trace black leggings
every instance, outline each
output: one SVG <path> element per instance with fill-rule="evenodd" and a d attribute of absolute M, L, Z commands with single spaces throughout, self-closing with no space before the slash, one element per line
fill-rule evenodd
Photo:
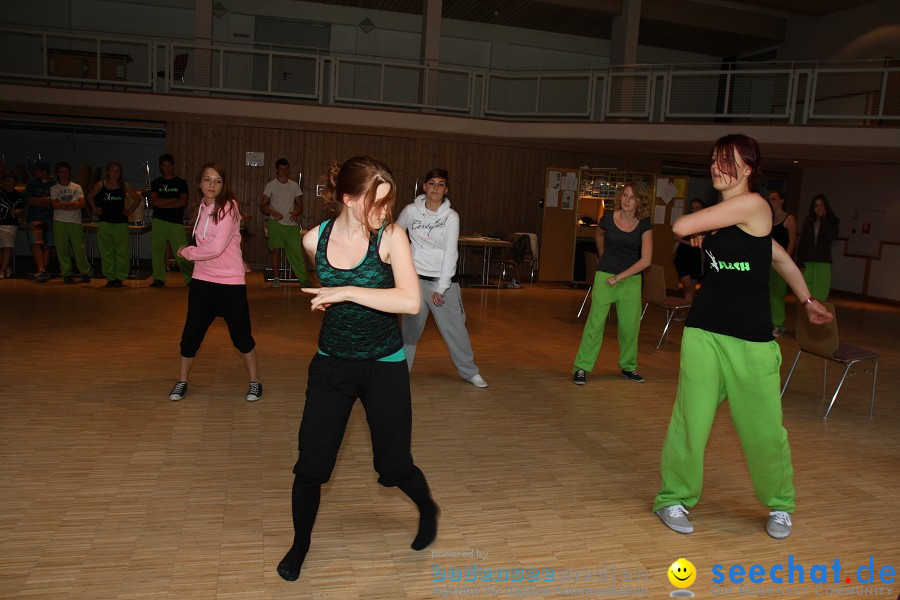
<path fill-rule="evenodd" d="M 195 357 L 209 327 L 217 316 L 222 316 L 226 322 L 233 345 L 241 354 L 247 354 L 255 348 L 255 342 L 252 336 L 246 285 L 228 285 L 193 279 L 189 285 L 188 310 L 180 344 L 182 357 L 189 358 Z"/>
<path fill-rule="evenodd" d="M 423 476 L 413 462 L 410 449 L 411 437 L 411 401 L 408 369 L 405 361 L 391 362 L 348 360 L 316 354 L 309 365 L 306 400 L 298 436 L 299 456 L 293 471 L 304 486 L 321 485 L 330 479 L 355 399 L 360 398 L 364 407 L 372 441 L 375 469 L 379 475 L 378 483 L 389 488 Z"/>

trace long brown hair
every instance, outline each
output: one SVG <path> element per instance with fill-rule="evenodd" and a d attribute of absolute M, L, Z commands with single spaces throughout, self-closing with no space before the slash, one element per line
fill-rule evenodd
<path fill-rule="evenodd" d="M 343 196 L 362 199 L 366 225 L 370 232 L 376 233 L 370 222 L 369 215 L 384 213 L 383 226 L 392 223 L 392 210 L 396 193 L 396 188 L 390 169 L 372 156 L 354 156 L 340 165 L 335 162 L 330 163 L 327 174 L 323 178 L 324 183 L 323 196 L 326 206 L 339 214 L 344 207 Z M 384 198 L 376 200 L 378 186 L 383 183 L 389 184 L 390 190 Z"/>
<path fill-rule="evenodd" d="M 214 170 L 221 179 L 223 183 L 220 192 L 214 201 L 213 221 L 217 223 L 228 214 L 232 214 L 232 218 L 239 222 L 240 218 L 236 207 L 237 201 L 234 195 L 228 186 L 228 179 L 224 170 L 221 164 L 216 162 L 205 163 L 200 169 L 197 182 L 201 203 L 204 198 L 201 185 L 202 179 L 206 170 L 209 169 Z"/>

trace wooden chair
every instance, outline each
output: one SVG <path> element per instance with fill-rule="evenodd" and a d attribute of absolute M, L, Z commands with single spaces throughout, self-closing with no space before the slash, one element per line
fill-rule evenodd
<path fill-rule="evenodd" d="M 874 365 L 869 417 L 873 418 L 878 361 L 879 355 L 873 351 L 840 342 L 836 317 L 829 323 L 822 325 L 814 325 L 809 322 L 804 305 L 799 305 L 797 313 L 796 326 L 799 349 L 781 392 L 782 398 L 796 367 L 801 354 L 805 352 L 824 359 L 823 380 L 823 403 L 827 398 L 826 388 L 827 380 L 827 365 L 830 360 L 844 365 L 844 371 L 823 418 L 827 418 L 846 379 L 853 365 L 862 361 L 871 361 Z M 822 303 L 828 310 L 836 315 L 834 305 L 830 303 Z"/>
<path fill-rule="evenodd" d="M 667 295 L 664 268 L 660 265 L 651 265 L 643 274 L 643 297 L 645 303 L 641 317 L 642 320 L 647 309 L 651 305 L 658 306 L 666 309 L 666 323 L 656 348 L 661 346 L 663 340 L 667 338 L 668 330 L 675 315 L 681 310 L 688 311 L 692 304 L 683 298 Z"/>

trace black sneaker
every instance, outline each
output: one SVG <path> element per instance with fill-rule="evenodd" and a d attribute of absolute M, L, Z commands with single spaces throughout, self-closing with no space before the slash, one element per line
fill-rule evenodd
<path fill-rule="evenodd" d="M 75 277 L 72 275 L 68 275 L 63 278 L 64 283 L 69 284 L 74 284 L 75 282 Z"/>
<path fill-rule="evenodd" d="M 174 386 L 171 391 L 168 398 L 172 401 L 178 401 L 182 400 L 187 391 L 188 387 L 188 383 L 184 381 L 178 381 Z"/>
<path fill-rule="evenodd" d="M 255 402 L 259 400 L 262 396 L 263 392 L 263 387 L 261 383 L 257 381 L 251 381 L 249 385 L 248 391 L 245 399 L 249 402 Z"/>
<path fill-rule="evenodd" d="M 151 283 L 149 287 L 154 288 L 166 287 L 164 286 L 166 285 L 165 281 L 159 280 L 155 280 Z"/>
<path fill-rule="evenodd" d="M 87 274 L 82 274 L 81 277 L 81 282 L 84 283 L 90 283 L 91 281 L 91 276 Z"/>
<path fill-rule="evenodd" d="M 573 382 L 577 385 L 586 385 L 586 371 L 583 369 L 579 369 L 574 372 L 573 377 Z"/>
<path fill-rule="evenodd" d="M 622 376 L 634 382 L 639 383 L 644 383 L 645 379 L 635 371 L 630 371 L 622 370 L 621 372 Z"/>
<path fill-rule="evenodd" d="M 116 287 L 115 282 L 115 280 L 110 279 L 106 281 L 105 287 L 108 288 L 112 288 Z"/>

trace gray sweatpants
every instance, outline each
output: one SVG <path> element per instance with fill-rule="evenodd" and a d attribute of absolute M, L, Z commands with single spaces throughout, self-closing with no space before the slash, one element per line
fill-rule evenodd
<path fill-rule="evenodd" d="M 409 369 L 413 367 L 417 344 L 425 327 L 429 312 L 433 314 L 440 333 L 448 347 L 451 358 L 460 376 L 467 381 L 479 373 L 479 369 L 475 364 L 469 336 L 465 326 L 466 317 L 462 303 L 459 283 L 452 283 L 444 294 L 444 304 L 439 307 L 433 304 L 432 297 L 438 286 L 437 282 L 432 282 L 419 279 L 422 296 L 420 311 L 416 315 L 403 314 L 401 327 L 405 353 Z"/>

